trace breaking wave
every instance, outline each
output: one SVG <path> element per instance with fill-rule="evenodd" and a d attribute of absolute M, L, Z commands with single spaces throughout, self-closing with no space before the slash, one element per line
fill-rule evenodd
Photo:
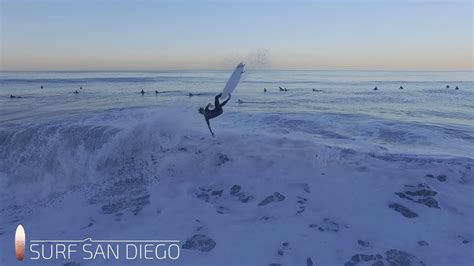
<path fill-rule="evenodd" d="M 106 122 L 95 124 L 96 117 L 79 121 L 61 121 L 18 128 L 12 127 L 0 130 L 0 175 L 2 188 L 25 192 L 23 196 L 38 194 L 43 197 L 64 192 L 73 187 L 104 182 L 114 182 L 118 180 L 130 178 L 155 178 L 158 173 L 158 159 L 164 151 L 169 151 L 177 147 L 182 136 L 179 123 L 169 121 L 166 117 L 154 116 L 144 120 L 132 119 L 117 125 L 106 124 Z"/>
<path fill-rule="evenodd" d="M 374 149 L 360 148 L 367 145 L 352 145 L 350 150 L 344 145 L 338 147 L 333 144 L 328 146 L 328 139 L 332 139 L 334 144 L 343 141 L 354 143 L 354 136 L 344 136 L 336 133 L 344 130 L 325 129 L 314 122 L 298 119 L 290 119 L 273 115 L 262 115 L 261 123 L 266 131 L 279 129 L 278 134 L 269 135 L 259 131 L 255 125 L 250 125 L 248 121 L 233 121 L 248 124 L 252 130 L 236 132 L 222 130 L 218 138 L 210 138 L 206 128 L 202 126 L 202 121 L 181 110 L 169 108 L 156 113 L 152 110 L 140 109 L 110 110 L 110 111 L 79 116 L 73 121 L 69 120 L 35 123 L 4 127 L 0 131 L 0 187 L 8 191 L 16 191 L 14 197 L 26 200 L 39 197 L 44 198 L 58 195 L 72 189 L 87 186 L 102 186 L 128 180 L 141 180 L 146 183 L 165 178 L 204 178 L 218 170 L 218 165 L 227 158 L 233 158 L 252 173 L 258 173 L 279 160 L 283 156 L 326 164 L 343 161 L 347 164 L 356 166 L 365 161 L 387 161 L 403 164 L 407 163 L 447 165 L 462 168 L 466 165 L 473 165 L 472 159 L 466 158 L 427 156 L 416 154 L 394 154 L 382 148 Z M 395 132 L 397 144 L 403 134 Z M 320 136 L 326 140 L 319 140 L 310 136 Z M 380 137 L 386 138 L 388 134 L 381 132 Z M 290 137 L 305 134 L 300 138 Z M 193 128 L 195 121 L 199 126 Z"/>

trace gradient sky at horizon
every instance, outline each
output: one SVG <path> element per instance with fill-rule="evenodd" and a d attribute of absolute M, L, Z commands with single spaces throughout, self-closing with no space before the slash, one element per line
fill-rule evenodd
<path fill-rule="evenodd" d="M 166 70 L 189 69 L 226 69 L 234 66 L 237 61 L 244 60 L 250 68 L 261 69 L 349 69 L 414 70 L 473 70 L 473 4 L 471 0 L 437 1 L 431 0 L 364 0 L 358 1 L 340 0 L 298 1 L 242 0 L 153 1 L 149 0 L 126 1 L 114 0 L 1 0 L 1 70 Z"/>

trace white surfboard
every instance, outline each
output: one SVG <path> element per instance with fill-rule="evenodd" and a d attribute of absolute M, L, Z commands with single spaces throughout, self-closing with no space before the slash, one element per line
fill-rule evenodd
<path fill-rule="evenodd" d="M 221 101 L 227 99 L 237 86 L 240 80 L 242 74 L 245 73 L 244 68 L 245 64 L 241 62 L 235 69 L 231 75 L 224 88 L 222 92 L 222 94 L 220 98 Z"/>

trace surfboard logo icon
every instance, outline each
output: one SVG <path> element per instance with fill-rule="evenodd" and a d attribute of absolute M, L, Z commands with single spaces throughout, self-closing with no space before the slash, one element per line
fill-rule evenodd
<path fill-rule="evenodd" d="M 21 261 L 24 259 L 25 253 L 25 240 L 26 236 L 25 235 L 25 231 L 22 225 L 20 223 L 17 227 L 15 235 L 15 252 L 17 260 Z"/>

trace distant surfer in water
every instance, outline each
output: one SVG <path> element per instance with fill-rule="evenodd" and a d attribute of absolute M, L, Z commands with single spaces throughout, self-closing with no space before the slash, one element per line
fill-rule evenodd
<path fill-rule="evenodd" d="M 199 112 L 204 116 L 209 129 L 213 137 L 214 135 L 210 125 L 209 120 L 214 118 L 217 117 L 223 113 L 223 109 L 222 107 L 229 101 L 231 97 L 230 93 L 229 92 L 229 96 L 224 102 L 220 103 L 219 99 L 222 95 L 222 93 L 219 94 L 215 96 L 214 109 L 209 109 L 211 108 L 211 104 L 209 103 L 204 109 L 203 107 L 199 108 Z"/>

